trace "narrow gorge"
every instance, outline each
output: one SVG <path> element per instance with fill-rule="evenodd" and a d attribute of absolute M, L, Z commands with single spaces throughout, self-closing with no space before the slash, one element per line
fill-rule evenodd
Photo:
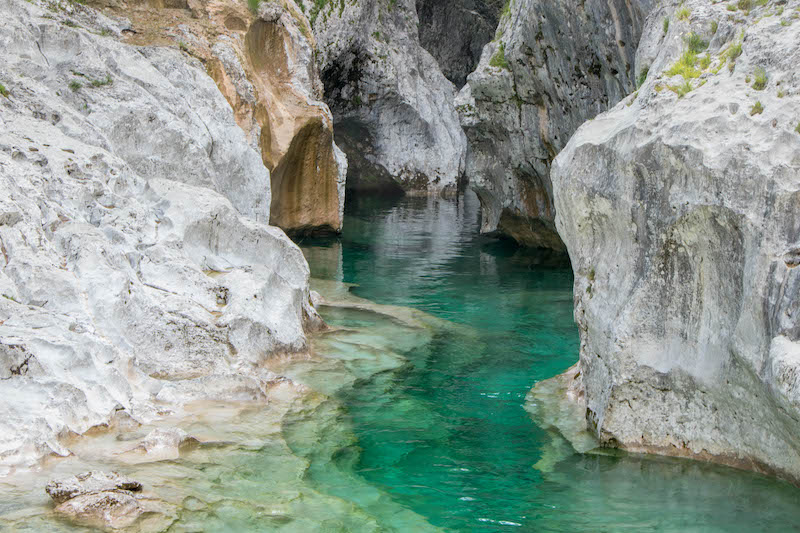
<path fill-rule="evenodd" d="M 0 531 L 246 532 L 790 531 L 800 517 L 800 0 L 0 0 L 0 448 Z"/>

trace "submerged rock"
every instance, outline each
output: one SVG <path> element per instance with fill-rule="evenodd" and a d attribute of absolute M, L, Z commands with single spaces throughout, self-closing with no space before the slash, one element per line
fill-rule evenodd
<path fill-rule="evenodd" d="M 351 166 L 347 181 L 347 189 L 424 192 L 454 192 L 463 174 L 466 140 L 453 105 L 455 87 L 442 74 L 435 60 L 420 44 L 417 26 L 418 21 L 414 0 L 367 0 L 356 2 L 315 2 L 303 0 L 304 9 L 309 14 L 318 44 L 326 100 L 334 115 L 337 140 L 347 154 Z"/>
<path fill-rule="evenodd" d="M 0 79 L 10 93 L 0 99 L 0 380 L 0 472 L 33 465 L 46 455 L 70 455 L 67 438 L 130 416 L 143 422 L 182 408 L 184 402 L 226 396 L 235 381 L 237 394 L 259 399 L 277 377 L 260 366 L 273 353 L 305 351 L 306 331 L 318 327 L 320 319 L 310 302 L 308 267 L 300 251 L 279 228 L 265 225 L 269 215 L 269 174 L 234 119 L 233 112 L 199 61 L 176 49 L 128 46 L 113 38 L 116 22 L 78 4 L 46 9 L 22 0 L 5 0 L 0 31 Z M 73 25 L 64 24 L 69 8 Z"/>
<path fill-rule="evenodd" d="M 482 207 L 482 233 L 507 235 L 524 245 L 564 250 L 564 246 L 556 231 L 550 168 L 552 161 L 581 123 L 608 109 L 636 88 L 635 55 L 645 16 L 653 2 L 649 0 L 580 0 L 516 0 L 510 2 L 500 21 L 494 40 L 485 46 L 478 66 L 458 96 L 456 103 L 469 144 L 466 173 L 470 186 L 478 193 Z"/>
<path fill-rule="evenodd" d="M 788 23 L 800 7 L 798 0 L 731 13 L 725 5 L 691 0 L 667 3 L 649 16 L 636 63 L 650 67 L 642 88 L 612 110 L 583 125 L 554 162 L 552 174 L 558 231 L 568 248 L 575 274 L 575 316 L 581 335 L 580 368 L 589 426 L 603 444 L 633 451 L 698 458 L 774 474 L 800 483 L 800 270 L 796 260 L 800 242 L 800 25 Z"/>
<path fill-rule="evenodd" d="M 114 472 L 90 471 L 59 480 L 53 480 L 48 483 L 44 491 L 58 504 L 82 496 L 93 493 L 106 492 L 117 492 L 130 493 L 142 491 L 142 486 L 139 482 Z"/>

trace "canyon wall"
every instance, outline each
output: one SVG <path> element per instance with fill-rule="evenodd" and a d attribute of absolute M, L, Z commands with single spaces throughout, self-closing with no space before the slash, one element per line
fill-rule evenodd
<path fill-rule="evenodd" d="M 467 179 L 482 201 L 482 233 L 509 236 L 523 245 L 564 250 L 564 244 L 557 234 L 550 171 L 552 161 L 581 123 L 608 109 L 635 89 L 637 72 L 635 54 L 645 17 L 654 0 L 547 0 L 510 0 L 504 9 L 493 41 L 486 45 L 479 64 L 458 96 L 456 103 L 469 144 L 466 167 Z"/>
<path fill-rule="evenodd" d="M 466 140 L 453 105 L 455 86 L 445 78 L 434 58 L 420 44 L 416 7 L 413 0 L 379 0 L 314 2 L 303 0 L 302 4 L 311 21 L 318 48 L 326 101 L 334 114 L 336 138 L 348 156 L 351 167 L 347 182 L 347 189 L 420 193 L 455 193 L 463 176 Z"/>
<path fill-rule="evenodd" d="M 0 94 L 0 380 L 0 474 L 36 464 L 44 456 L 69 454 L 68 438 L 97 427 L 145 421 L 180 412 L 185 403 L 200 400 L 262 399 L 279 377 L 263 369 L 262 362 L 273 354 L 306 350 L 306 332 L 322 325 L 310 301 L 309 270 L 300 250 L 277 228 L 265 224 L 270 217 L 270 175 L 256 149 L 248 141 L 231 108 L 200 61 L 176 47 L 134 47 L 118 41 L 132 30 L 129 21 L 107 17 L 88 7 L 68 2 L 50 2 L 46 7 L 20 0 L 0 0 L 4 20 L 0 28 Z"/>
<path fill-rule="evenodd" d="M 316 46 L 308 21 L 300 8 L 291 0 L 263 0 L 253 12 L 244 1 L 218 0 L 169 3 L 114 0 L 91 0 L 91 5 L 101 8 L 107 13 L 130 21 L 130 26 L 123 36 L 129 44 L 174 46 L 201 60 L 234 111 L 237 123 L 246 133 L 248 141 L 261 155 L 264 165 L 270 170 L 272 193 L 270 223 L 292 234 L 339 232 L 342 226 L 347 160 L 333 141 L 333 119 L 329 109 L 322 101 L 322 86 L 314 59 Z"/>
<path fill-rule="evenodd" d="M 474 70 L 478 63 L 484 46 L 493 38 L 505 0 L 416 0 L 416 9 L 419 21 L 419 42 L 436 60 L 445 77 L 455 84 L 459 89 L 465 85 L 467 76 Z"/>
<path fill-rule="evenodd" d="M 610 111 L 582 125 L 552 165 L 557 230 L 568 249 L 575 274 L 575 316 L 581 335 L 580 361 L 573 388 L 581 388 L 588 425 L 603 444 L 633 451 L 706 459 L 800 481 L 800 209 L 800 2 L 794 0 L 730 10 L 731 4 L 690 0 L 665 3 L 649 15 L 635 64 L 649 67 L 643 86 Z"/>

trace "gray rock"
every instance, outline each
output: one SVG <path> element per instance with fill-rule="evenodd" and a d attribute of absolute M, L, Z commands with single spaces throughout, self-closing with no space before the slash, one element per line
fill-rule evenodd
<path fill-rule="evenodd" d="M 651 64 L 645 85 L 613 109 L 582 126 L 554 162 L 552 174 L 558 230 L 568 248 L 575 274 L 575 316 L 581 334 L 580 367 L 589 426 L 603 443 L 635 451 L 706 459 L 800 481 L 800 273 L 796 259 L 800 244 L 800 104 L 800 24 L 781 24 L 800 9 L 800 1 L 788 1 L 778 10 L 771 4 L 731 15 L 724 4 L 689 0 L 666 4 L 648 18 L 638 56 Z M 667 73 L 683 52 L 690 31 L 709 43 L 707 67 L 698 61 L 696 78 Z M 759 67 L 767 73 L 765 88 L 754 87 Z M 678 8 L 689 13 L 684 21 L 675 16 Z M 662 26 L 665 15 L 671 20 L 666 34 Z M 712 22 L 718 22 L 717 34 L 712 35 Z M 741 55 L 731 54 L 741 44 Z"/>
<path fill-rule="evenodd" d="M 635 54 L 645 16 L 653 0 L 594 0 L 516 0 L 511 2 L 509 12 L 501 18 L 494 40 L 485 46 L 479 65 L 459 94 L 456 103 L 469 143 L 466 171 L 470 186 L 478 193 L 482 206 L 482 233 L 509 235 L 523 245 L 563 250 L 564 246 L 557 234 L 550 176 L 550 163 L 580 124 L 612 106 L 635 89 Z"/>
<path fill-rule="evenodd" d="M 2 0 L 3 23 L 0 27 L 0 78 L 11 94 L 0 100 L 0 213 L 5 213 L 0 229 L 0 473 L 34 465 L 44 456 L 71 454 L 63 439 L 129 416 L 144 422 L 181 409 L 187 401 L 228 397 L 231 382 L 237 382 L 236 397 L 264 398 L 264 389 L 278 377 L 260 367 L 270 354 L 306 350 L 305 329 L 319 327 L 320 319 L 310 302 L 308 267 L 299 249 L 278 229 L 264 224 L 269 216 L 269 174 L 233 120 L 233 112 L 199 62 L 175 49 L 137 48 L 61 22 L 65 12 L 18 0 Z M 83 23 L 96 32 L 90 21 L 104 19 L 98 14 Z"/>
<path fill-rule="evenodd" d="M 145 511 L 136 497 L 129 493 L 104 491 L 90 493 L 76 497 L 65 502 L 56 507 L 56 513 L 77 524 L 91 527 L 117 529 L 126 528 L 134 524 Z"/>
<path fill-rule="evenodd" d="M 325 99 L 333 112 L 336 140 L 347 155 L 350 167 L 347 180 L 347 189 L 399 189 L 415 192 L 455 191 L 463 174 L 466 140 L 453 105 L 455 87 L 442 74 L 434 58 L 420 45 L 417 27 L 418 20 L 413 0 L 399 0 L 387 3 L 381 0 L 366 0 L 357 2 L 327 3 L 321 7 L 309 0 L 305 0 L 305 10 L 310 16 L 320 55 L 322 81 L 325 87 Z"/>
<path fill-rule="evenodd" d="M 474 70 L 480 59 L 483 47 L 493 38 L 505 0 L 416 0 L 416 8 L 419 20 L 419 35 L 420 43 L 437 61 L 444 75 L 459 88 L 465 86 L 467 75 Z"/>
<path fill-rule="evenodd" d="M 141 483 L 132 479 L 114 472 L 90 471 L 59 480 L 53 480 L 48 483 L 44 491 L 58 504 L 88 494 L 102 492 L 119 492 L 128 493 L 139 492 L 143 489 Z"/>

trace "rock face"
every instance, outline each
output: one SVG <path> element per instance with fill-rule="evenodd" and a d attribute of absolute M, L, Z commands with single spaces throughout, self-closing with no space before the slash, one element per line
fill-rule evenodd
<path fill-rule="evenodd" d="M 731 13 L 724 4 L 687 0 L 682 6 L 671 2 L 649 16 L 636 63 L 649 66 L 649 76 L 640 90 L 607 113 L 582 126 L 554 162 L 552 174 L 558 230 L 568 248 L 575 274 L 575 317 L 581 332 L 580 371 L 589 425 L 603 443 L 635 451 L 700 458 L 774 474 L 800 483 L 800 164 L 800 25 L 793 23 L 800 3 L 796 0 Z M 695 58 L 685 52 L 689 45 L 708 50 Z"/>
<path fill-rule="evenodd" d="M 269 216 L 269 175 L 234 119 L 233 112 L 199 61 L 176 49 L 131 47 L 112 37 L 126 27 L 88 8 L 70 3 L 54 4 L 47 10 L 20 0 L 1 0 L 4 20 L 0 30 L 0 78 L 9 95 L 0 98 L 0 398 L 0 472 L 34 464 L 45 454 L 69 455 L 64 438 L 129 417 L 147 421 L 178 409 L 188 400 L 258 398 L 276 377 L 258 366 L 269 354 L 305 350 L 305 331 L 321 324 L 309 300 L 308 267 L 299 249 L 278 229 L 264 224 Z"/>
<path fill-rule="evenodd" d="M 402 190 L 413 192 L 454 192 L 463 174 L 466 140 L 453 105 L 456 89 L 442 74 L 434 58 L 420 46 L 417 27 L 418 20 L 413 0 L 367 0 L 356 2 L 347 1 L 322 3 L 304 0 L 304 9 L 309 14 L 318 44 L 326 99 L 335 117 L 336 138 L 347 154 L 351 167 L 347 181 L 347 189 Z"/>
<path fill-rule="evenodd" d="M 444 75 L 459 88 L 465 86 L 467 75 L 474 70 L 479 61 L 483 47 L 493 38 L 505 0 L 416 0 L 416 8 L 419 20 L 419 35 L 420 43 L 437 61 Z"/>
<path fill-rule="evenodd" d="M 147 501 L 141 502 L 137 493 L 141 492 L 143 486 L 138 482 L 114 472 L 91 471 L 48 483 L 45 490 L 57 504 L 55 512 L 81 525 L 103 528 L 117 529 L 131 526 L 144 513 L 150 509 Z"/>
<path fill-rule="evenodd" d="M 469 77 L 456 102 L 469 143 L 466 171 L 470 186 L 478 193 L 482 206 L 482 233 L 509 235 L 523 245 L 563 250 L 564 246 L 556 232 L 550 172 L 551 162 L 581 123 L 608 109 L 635 89 L 635 54 L 644 19 L 653 0 L 513 0 L 500 20 L 495 39 L 485 47 L 478 67 Z"/>
<path fill-rule="evenodd" d="M 251 145 L 260 152 L 264 165 L 270 170 L 272 195 L 270 222 L 290 233 L 299 234 L 341 231 L 344 200 L 344 183 L 347 171 L 346 158 L 333 141 L 333 120 L 329 109 L 322 101 L 322 87 L 314 58 L 316 45 L 307 20 L 293 0 L 263 0 L 255 14 L 248 10 L 247 3 L 228 0 L 217 2 L 194 2 L 180 6 L 109 0 L 92 0 L 93 4 L 117 15 L 130 18 L 134 32 L 126 32 L 126 40 L 132 44 L 143 45 L 159 44 L 176 46 L 203 60 L 208 71 L 234 111 L 237 123 L 244 130 Z"/>

